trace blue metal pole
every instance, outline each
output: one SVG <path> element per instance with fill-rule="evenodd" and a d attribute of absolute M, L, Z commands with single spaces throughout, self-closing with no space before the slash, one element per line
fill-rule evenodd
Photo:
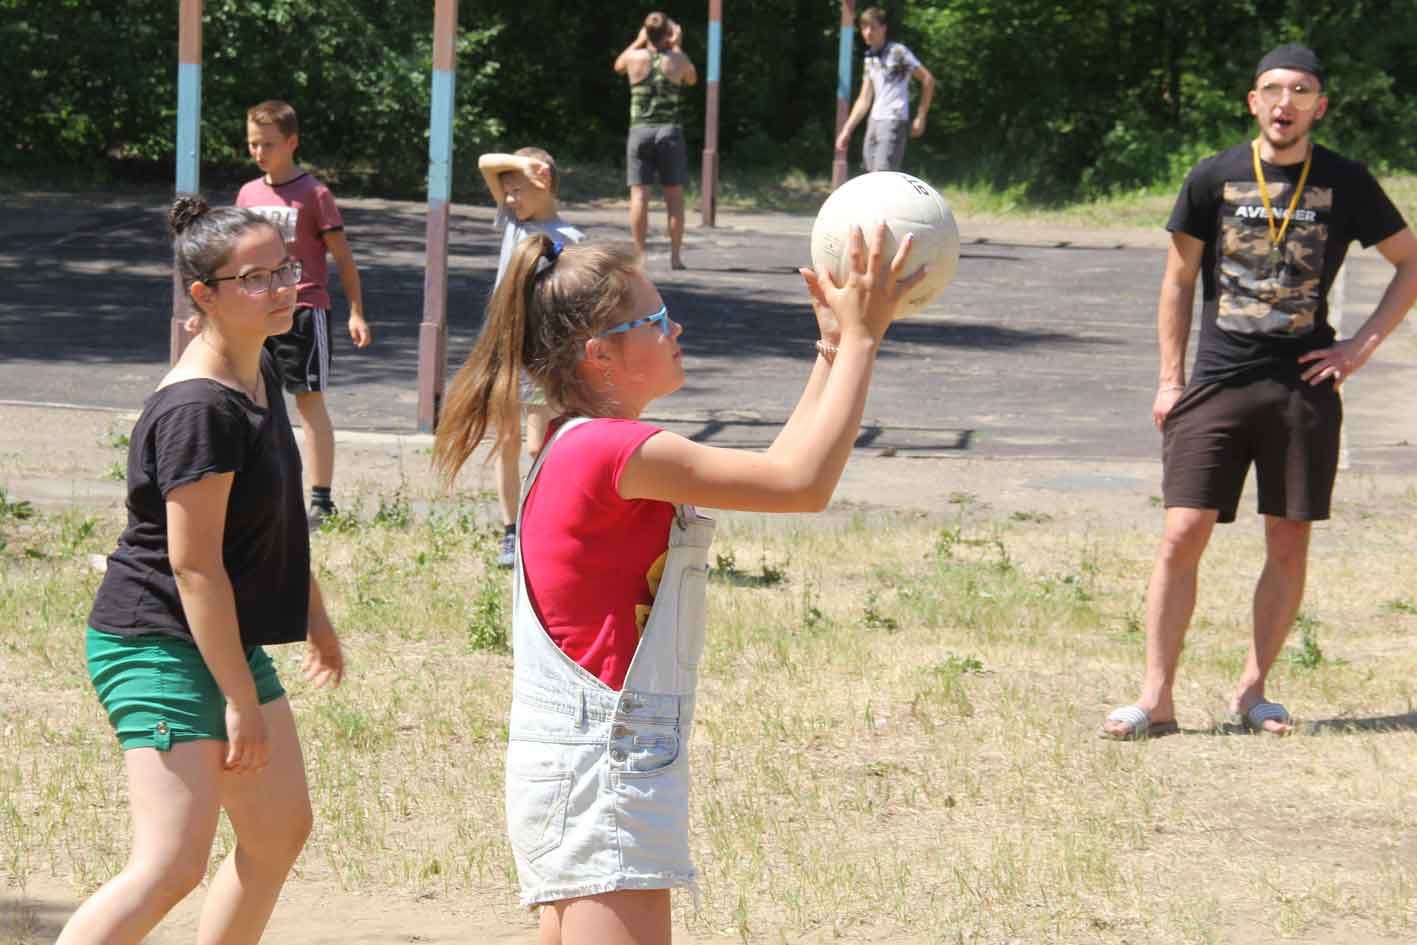
<path fill-rule="evenodd" d="M 710 0 L 709 7 L 705 145 L 703 150 L 701 174 L 702 195 L 701 218 L 703 226 L 711 227 L 715 226 L 719 162 L 718 147 L 722 29 L 722 0 Z"/>
<path fill-rule="evenodd" d="M 447 264 L 453 152 L 453 121 L 455 101 L 455 49 L 457 34 L 457 0 L 436 0 L 430 119 L 425 278 L 423 315 L 419 335 L 418 394 L 417 422 L 420 432 L 433 432 L 436 426 L 445 384 L 447 339 Z"/>
<path fill-rule="evenodd" d="M 849 113 L 852 78 L 852 63 L 854 51 L 854 37 L 855 27 L 854 0 L 842 0 L 841 30 L 839 48 L 838 67 L 836 131 L 839 135 Z M 846 149 L 834 150 L 832 176 L 832 188 L 838 188 L 847 178 L 849 172 Z"/>
<path fill-rule="evenodd" d="M 181 0 L 179 7 L 178 104 L 175 163 L 175 191 L 178 195 L 198 193 L 200 188 L 200 135 L 202 72 L 202 28 L 203 0 Z M 187 298 L 188 287 L 182 285 L 174 268 L 173 279 L 173 303 L 169 334 L 169 363 L 176 363 L 190 339 L 184 325 L 189 313 Z"/>

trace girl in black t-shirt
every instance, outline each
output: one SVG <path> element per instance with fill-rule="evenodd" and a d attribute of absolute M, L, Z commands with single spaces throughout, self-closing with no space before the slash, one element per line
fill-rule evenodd
<path fill-rule="evenodd" d="M 301 751 L 290 706 L 263 645 L 308 640 L 304 674 L 315 685 L 338 684 L 344 671 L 341 650 L 310 567 L 307 523 L 302 501 L 300 457 L 264 341 L 290 327 L 300 272 L 274 226 L 246 210 L 210 208 L 198 198 L 181 198 L 171 208 L 175 262 L 201 324 L 198 336 L 147 401 L 132 433 L 127 474 L 129 520 L 100 587 L 88 622 L 87 653 L 90 675 L 124 750 L 134 833 L 126 867 L 81 906 L 58 937 L 60 945 L 137 943 L 204 877 L 220 811 L 226 809 L 238 843 L 211 881 L 198 937 L 211 941 L 256 941 L 310 830 L 312 816 Z"/>

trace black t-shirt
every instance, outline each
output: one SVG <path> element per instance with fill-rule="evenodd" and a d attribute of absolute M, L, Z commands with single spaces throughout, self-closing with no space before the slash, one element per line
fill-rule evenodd
<path fill-rule="evenodd" d="M 262 354 L 262 371 L 270 406 L 262 410 L 245 395 L 210 379 L 189 379 L 174 383 L 149 395 L 131 435 L 127 474 L 129 521 L 109 562 L 88 621 L 95 630 L 124 635 L 162 634 L 193 640 L 169 559 L 165 498 L 173 489 L 215 474 L 234 472 L 223 531 L 223 560 L 232 584 L 242 644 L 247 647 L 303 640 L 306 636 L 310 573 L 308 526 L 303 504 L 301 460 L 285 407 L 281 385 L 268 352 Z"/>
<path fill-rule="evenodd" d="M 1284 378 L 1298 376 L 1298 355 L 1332 345 L 1335 334 L 1328 321 L 1328 291 L 1354 238 L 1367 248 L 1401 231 L 1407 224 L 1366 167 L 1314 144 L 1311 169 L 1303 193 L 1282 241 L 1282 262 L 1272 262 L 1267 215 L 1255 175 L 1250 142 L 1222 152 L 1196 165 L 1187 177 L 1166 228 L 1204 240 L 1202 324 L 1191 383 L 1237 382 L 1261 376 Z M 1302 173 L 1302 162 L 1290 165 L 1261 164 L 1278 231 Z"/>

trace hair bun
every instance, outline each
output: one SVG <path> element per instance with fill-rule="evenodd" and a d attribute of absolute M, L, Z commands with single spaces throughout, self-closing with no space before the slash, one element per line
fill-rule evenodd
<path fill-rule="evenodd" d="M 211 207 L 202 197 L 195 195 L 184 195 L 177 198 L 170 209 L 168 218 L 169 226 L 174 236 L 181 234 L 199 219 L 211 211 Z"/>

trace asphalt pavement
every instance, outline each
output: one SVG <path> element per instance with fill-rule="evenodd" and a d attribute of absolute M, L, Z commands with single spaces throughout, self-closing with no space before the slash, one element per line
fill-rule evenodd
<path fill-rule="evenodd" d="M 1167 236 L 1158 230 L 1073 228 L 961 219 L 963 247 L 956 280 L 927 311 L 893 326 L 883 348 L 858 449 L 868 456 L 992 459 L 1074 466 L 1082 476 L 1096 462 L 1155 463 L 1159 442 L 1148 415 L 1156 377 L 1155 307 Z M 27 404 L 86 409 L 134 411 L 166 369 L 172 297 L 164 196 L 19 195 L 0 237 L 0 423 L 13 430 Z M 646 418 L 709 444 L 752 447 L 766 445 L 789 412 L 813 360 L 814 323 L 797 268 L 807 261 L 810 216 L 721 212 L 717 228 L 702 228 L 692 212 L 685 247 L 688 271 L 670 271 L 661 210 L 654 209 L 647 267 L 676 319 L 684 324 L 685 389 L 651 406 Z M 357 198 L 341 202 L 349 238 L 359 264 L 375 344 L 358 352 L 342 332 L 344 302 L 337 285 L 334 383 L 327 400 L 339 431 L 401 437 L 416 430 L 417 335 L 423 305 L 425 208 L 417 203 Z M 1417 382 L 1417 331 L 1408 324 L 1347 389 L 1349 463 L 1385 472 L 1406 470 Z M 449 251 L 450 373 L 465 358 L 480 326 L 499 246 L 489 207 L 454 209 Z M 1353 328 L 1377 301 L 1392 269 L 1372 251 L 1349 256 L 1343 323 Z M 629 238 L 623 205 L 566 207 L 563 214 L 598 240 Z"/>

